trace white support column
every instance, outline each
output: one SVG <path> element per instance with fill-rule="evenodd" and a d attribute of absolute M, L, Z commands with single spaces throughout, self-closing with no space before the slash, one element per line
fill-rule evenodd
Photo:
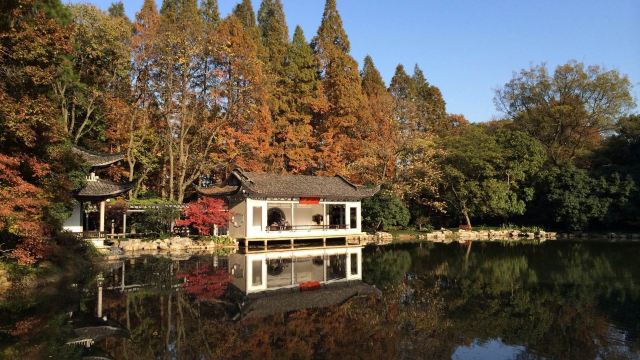
<path fill-rule="evenodd" d="M 323 203 L 323 227 L 327 225 L 328 225 L 328 219 L 326 211 L 326 203 Z"/>
<path fill-rule="evenodd" d="M 123 213 L 123 224 L 122 228 L 123 232 L 123 236 L 125 236 L 126 232 L 127 222 L 127 214 L 126 209 Z"/>
<path fill-rule="evenodd" d="M 97 309 L 97 317 L 102 318 L 103 298 L 103 287 L 99 285 L 98 290 Z"/>
<path fill-rule="evenodd" d="M 121 292 L 124 292 L 125 288 L 125 272 L 126 262 L 124 261 L 122 261 L 122 268 L 121 285 Z"/>
<path fill-rule="evenodd" d="M 290 225 L 292 226 L 292 230 L 294 225 L 295 224 L 294 209 L 294 203 L 289 204 L 291 205 L 291 220 Z"/>
<path fill-rule="evenodd" d="M 266 228 L 266 227 L 272 225 L 267 223 L 268 217 L 268 202 L 266 201 L 264 201 L 261 206 L 262 206 L 262 223 L 261 221 L 262 226 L 260 230 L 261 233 L 265 232 Z"/>
<path fill-rule="evenodd" d="M 105 230 L 105 206 L 106 202 L 104 200 L 100 202 L 99 209 L 99 230 L 100 232 L 104 232 Z"/>
<path fill-rule="evenodd" d="M 291 259 L 291 285 L 295 285 L 295 256 L 292 256 Z"/>
<path fill-rule="evenodd" d="M 348 229 L 350 228 L 350 208 L 347 202 L 346 204 L 345 202 L 344 207 L 345 212 L 344 216 L 344 220 L 345 228 Z"/>

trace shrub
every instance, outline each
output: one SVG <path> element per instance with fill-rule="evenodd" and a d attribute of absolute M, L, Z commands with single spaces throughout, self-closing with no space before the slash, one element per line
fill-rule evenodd
<path fill-rule="evenodd" d="M 410 219 L 410 214 L 408 209 L 401 199 L 396 196 L 393 192 L 384 190 L 379 192 L 374 196 L 363 201 L 362 206 L 362 217 L 364 226 L 374 230 L 395 228 L 396 227 L 406 227 Z"/>

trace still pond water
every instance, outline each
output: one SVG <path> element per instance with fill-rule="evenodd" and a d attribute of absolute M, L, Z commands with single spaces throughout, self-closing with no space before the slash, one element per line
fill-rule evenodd
<path fill-rule="evenodd" d="M 32 298 L 15 301 L 40 302 L 36 312 L 14 316 L 3 313 L 2 326 L 9 323 L 39 324 L 26 331 L 0 335 L 0 356 L 21 357 L 79 358 L 90 355 L 118 359 L 405 359 L 640 359 L 640 244 L 621 244 L 548 242 L 540 244 L 475 243 L 471 245 L 415 243 L 365 249 L 362 258 L 363 282 L 381 290 L 347 297 L 348 289 L 369 285 L 352 283 L 324 289 L 312 300 L 298 300 L 299 292 L 284 293 L 285 301 L 270 302 L 268 312 L 246 313 L 248 300 L 229 284 L 228 257 L 222 254 L 175 258 L 147 256 L 104 263 L 81 280 L 73 279 L 60 289 L 46 289 Z M 97 326 L 101 329 L 91 335 L 97 340 L 91 347 L 63 345 L 79 336 L 73 329 Z"/>

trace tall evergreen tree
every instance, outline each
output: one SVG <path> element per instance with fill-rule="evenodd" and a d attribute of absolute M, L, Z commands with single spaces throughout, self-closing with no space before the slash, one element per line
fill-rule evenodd
<path fill-rule="evenodd" d="M 350 44 L 346 33 L 343 27 L 342 21 L 336 5 L 336 0 L 327 0 L 325 6 L 321 24 L 317 34 L 312 43 L 313 46 L 316 52 L 322 52 L 323 46 L 327 45 L 331 45 L 336 47 L 344 53 L 349 53 L 350 49 Z"/>
<path fill-rule="evenodd" d="M 288 108 L 287 103 L 287 97 L 291 96 L 288 82 L 284 73 L 285 58 L 289 44 L 288 39 L 288 31 L 281 2 L 277 0 L 263 0 L 258 13 L 258 17 L 261 39 L 261 46 L 264 51 L 260 54 L 265 66 L 265 74 L 269 89 L 269 108 L 272 115 L 276 133 L 273 139 L 277 156 L 277 162 L 274 167 L 285 171 L 287 166 L 284 153 L 289 124 L 287 117 Z"/>
<path fill-rule="evenodd" d="M 416 63 L 412 77 L 415 103 L 417 112 L 417 124 L 419 129 L 423 131 L 430 131 L 439 134 L 443 134 L 448 127 L 447 122 L 446 105 L 441 93 L 437 87 L 430 85 L 426 79 L 422 71 Z"/>
<path fill-rule="evenodd" d="M 365 56 L 361 74 L 362 82 L 362 89 L 367 101 L 365 116 L 361 129 L 361 135 L 367 143 L 363 150 L 363 156 L 355 162 L 353 166 L 358 168 L 358 173 L 362 182 L 368 182 L 381 183 L 389 180 L 394 173 L 394 167 L 398 142 L 396 138 L 396 128 L 393 116 L 393 109 L 394 103 L 393 99 L 387 90 L 381 75 L 370 56 Z"/>
<path fill-rule="evenodd" d="M 284 11 L 280 0 L 263 0 L 258 13 L 258 21 L 263 45 L 265 46 L 268 57 L 266 61 L 272 69 L 279 71 L 283 64 L 285 55 L 287 51 L 289 40 L 288 28 L 285 19 Z"/>
<path fill-rule="evenodd" d="M 247 29 L 256 27 L 256 19 L 254 10 L 252 5 L 251 0 L 242 0 L 241 3 L 237 4 L 234 8 L 232 12 L 234 16 L 236 16 L 243 26 L 243 27 Z"/>
<path fill-rule="evenodd" d="M 116 17 L 120 17 L 124 18 L 128 20 L 128 19 L 125 13 L 123 1 L 118 1 L 113 3 L 112 3 L 108 9 L 108 14 L 111 16 Z"/>
<path fill-rule="evenodd" d="M 257 49 L 258 58 L 264 63 L 268 57 L 267 53 L 267 49 L 263 46 L 260 31 L 257 24 L 254 10 L 252 5 L 251 0 L 242 0 L 242 2 L 236 5 L 231 14 L 238 19 L 246 33 L 253 41 Z"/>
<path fill-rule="evenodd" d="M 399 64 L 396 68 L 394 75 L 391 80 L 389 91 L 394 99 L 394 111 L 395 119 L 404 134 L 412 131 L 417 128 L 416 119 L 416 109 L 414 99 L 414 95 L 413 82 L 410 76 L 407 74 L 403 65 Z"/>
<path fill-rule="evenodd" d="M 286 54 L 286 59 L 283 71 L 284 86 L 286 93 L 282 100 L 282 108 L 283 112 L 277 115 L 275 120 L 276 134 L 276 151 L 279 162 L 284 170 L 294 173 L 310 173 L 316 163 L 315 140 L 312 127 L 313 121 L 327 106 L 317 72 L 317 63 L 310 45 L 306 41 L 302 29 L 298 25 L 294 32 L 293 40 Z"/>
<path fill-rule="evenodd" d="M 363 92 L 368 96 L 374 96 L 382 94 L 387 92 L 384 82 L 380 73 L 376 67 L 371 56 L 367 55 L 363 62 L 363 69 L 361 73 L 362 85 Z"/>
<path fill-rule="evenodd" d="M 233 16 L 221 22 L 218 28 L 214 58 L 218 64 L 212 73 L 216 78 L 217 90 L 214 96 L 217 116 L 223 121 L 223 134 L 219 137 L 216 156 L 220 162 L 228 168 L 239 166 L 248 170 L 273 170 L 273 159 L 270 145 L 273 135 L 271 115 L 268 107 L 269 89 L 261 63 L 258 58 L 257 46 L 252 37 L 236 17 Z"/>
<path fill-rule="evenodd" d="M 203 0 L 200 6 L 200 12 L 203 19 L 206 24 L 211 24 L 216 25 L 220 20 L 220 16 L 218 4 L 218 0 Z"/>
<path fill-rule="evenodd" d="M 197 0 L 164 0 L 161 7 L 160 12 L 164 19 L 172 22 L 187 21 L 190 19 L 194 21 L 198 20 L 192 15 L 197 14 Z"/>
<path fill-rule="evenodd" d="M 334 0 L 327 0 L 322 20 L 316 36 L 313 42 L 313 46 L 318 59 L 325 93 L 329 103 L 328 111 L 321 118 L 316 129 L 320 142 L 320 160 L 319 164 L 321 172 L 328 174 L 341 173 L 350 176 L 347 165 L 360 157 L 363 149 L 363 141 L 359 136 L 356 126 L 362 117 L 362 112 L 365 106 L 365 101 L 362 92 L 357 63 L 348 53 L 349 49 L 349 42 L 345 32 Z"/>

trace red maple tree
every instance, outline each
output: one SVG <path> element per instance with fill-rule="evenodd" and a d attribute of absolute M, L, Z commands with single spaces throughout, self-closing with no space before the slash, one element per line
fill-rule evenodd
<path fill-rule="evenodd" d="M 197 230 L 200 235 L 209 235 L 214 225 L 221 226 L 226 225 L 229 220 L 231 215 L 222 199 L 217 199 L 205 197 L 187 205 L 187 206 L 183 212 L 184 219 L 176 220 L 176 226 L 191 226 Z"/>
<path fill-rule="evenodd" d="M 26 180 L 25 172 L 35 179 L 39 179 L 48 173 L 47 165 L 33 158 L 25 157 L 12 157 L 0 153 L 0 232 L 6 232 L 21 239 L 11 252 L 11 256 L 22 264 L 32 264 L 46 256 L 49 249 L 46 239 L 48 233 L 45 225 L 42 221 L 43 208 L 48 204 L 45 192 L 35 184 Z"/>

